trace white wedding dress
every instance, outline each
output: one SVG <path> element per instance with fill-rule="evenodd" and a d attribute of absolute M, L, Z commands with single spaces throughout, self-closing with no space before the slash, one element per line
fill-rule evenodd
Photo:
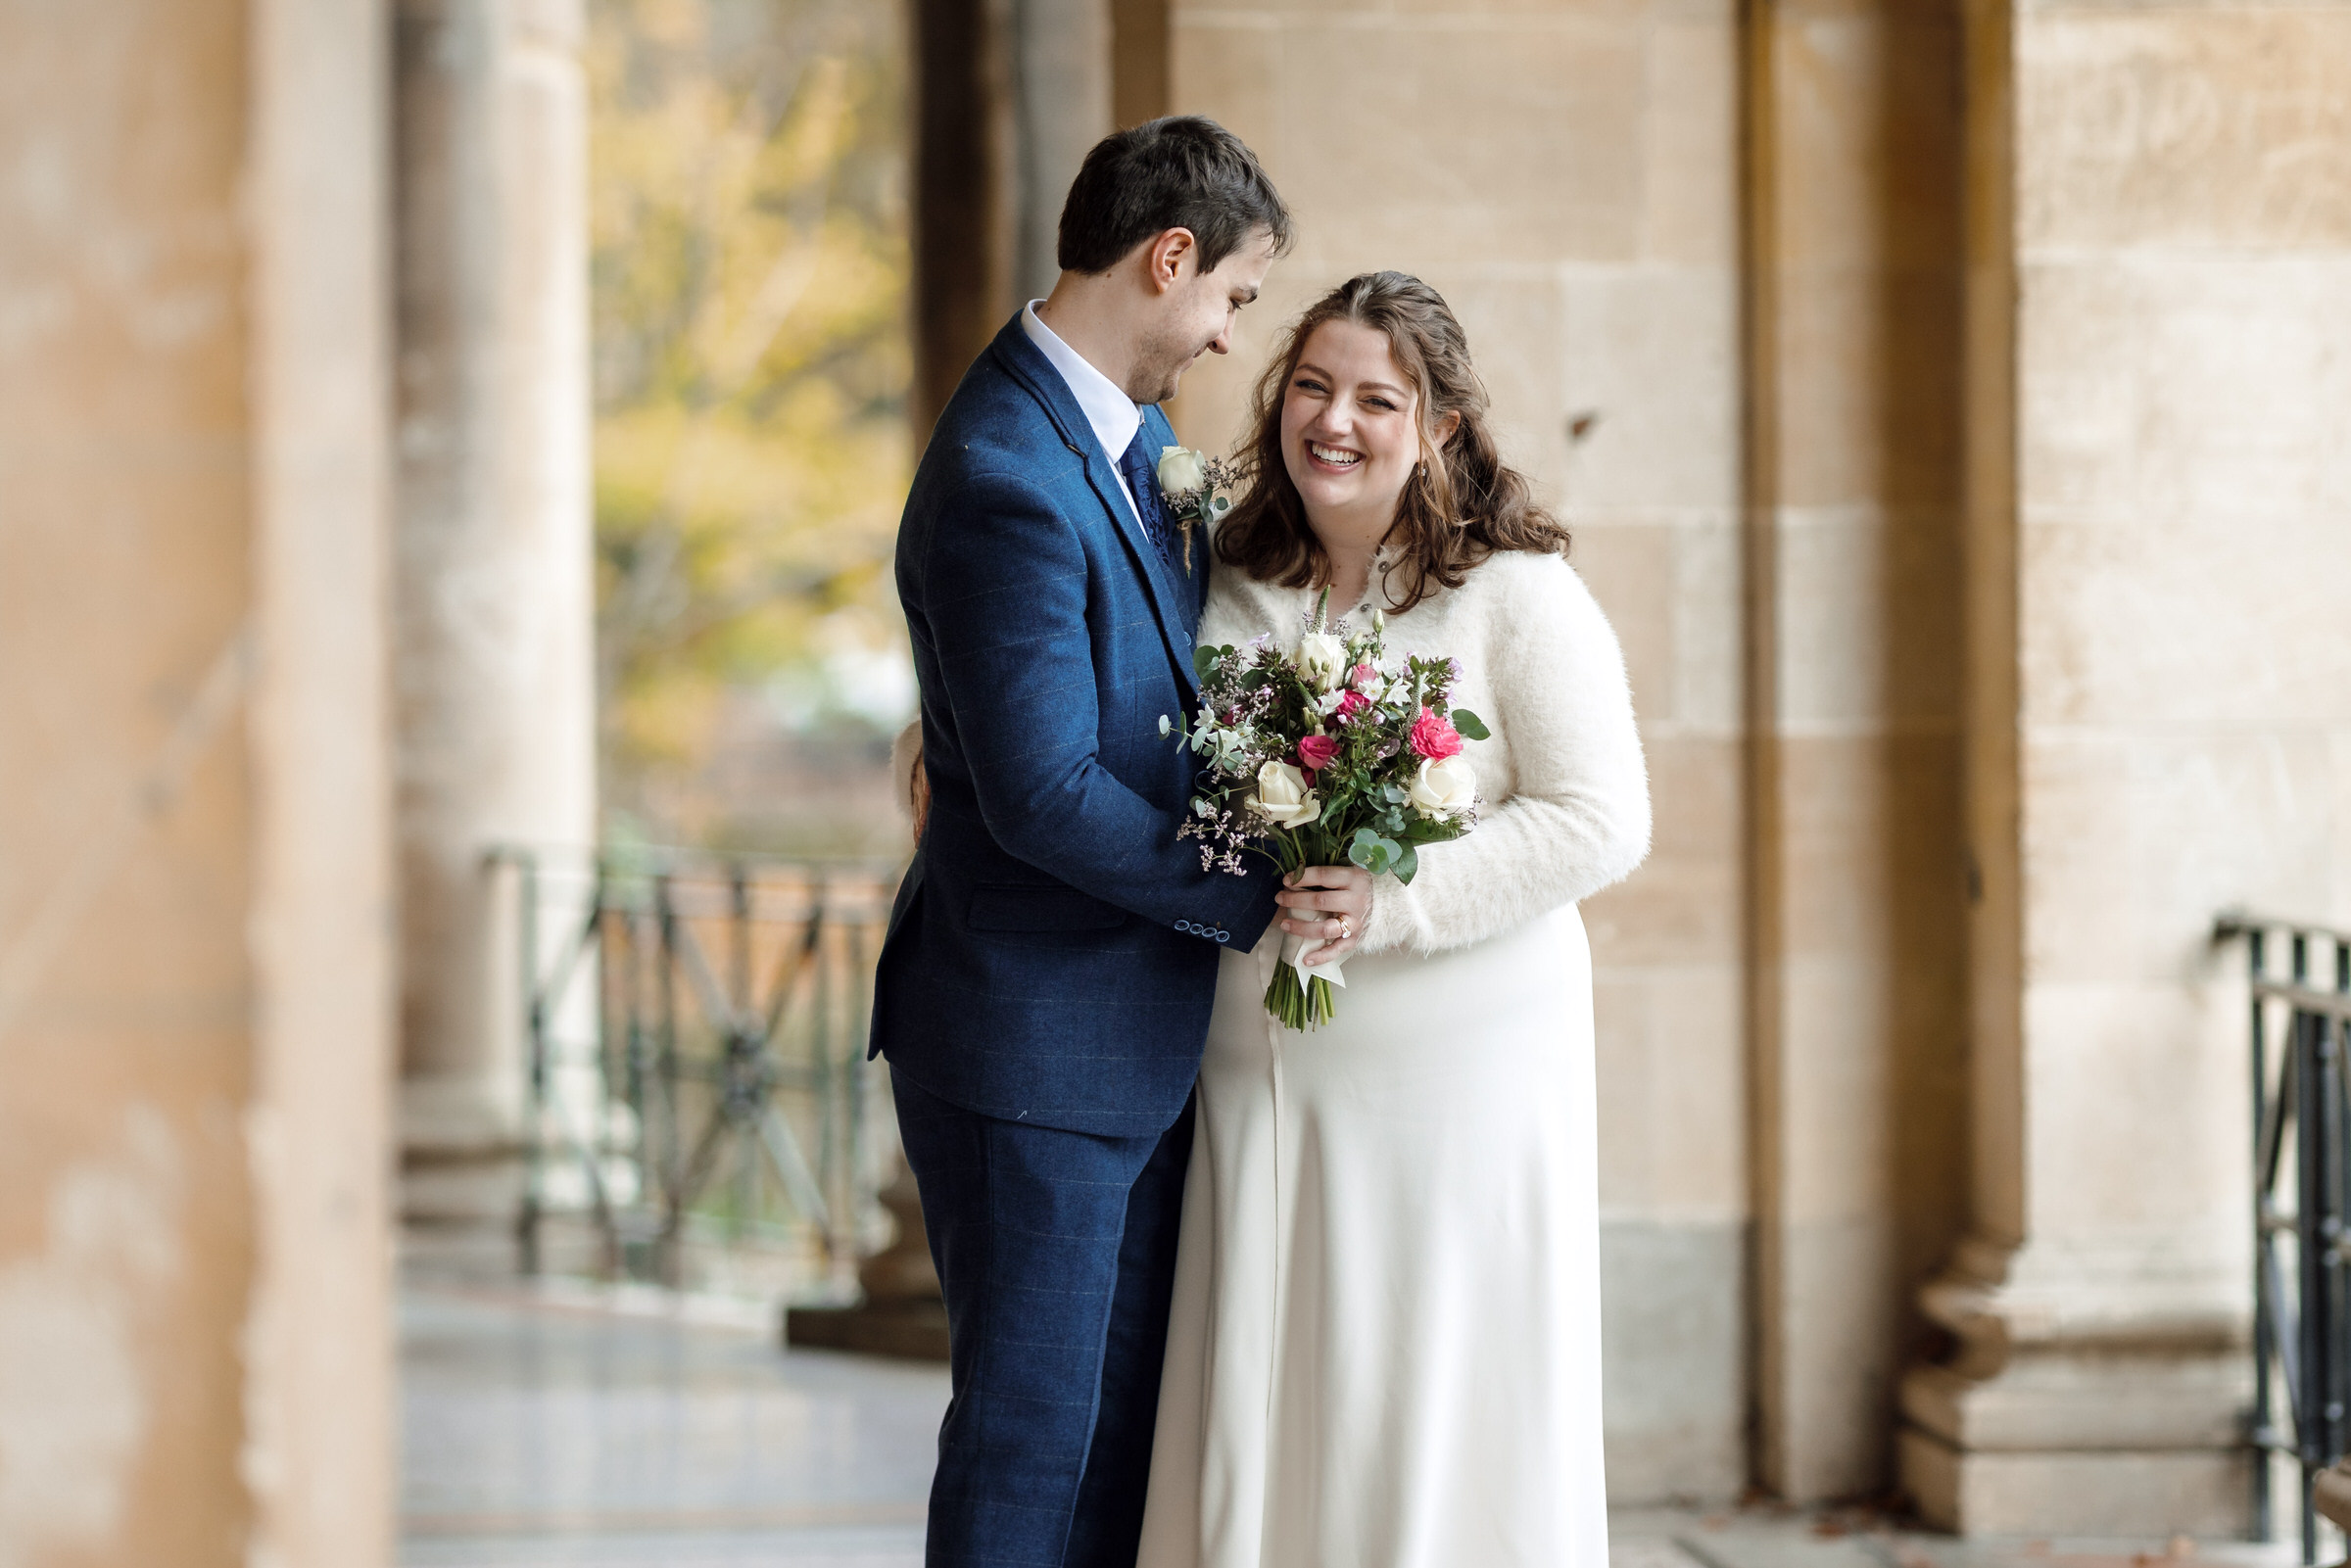
<path fill-rule="evenodd" d="M 1462 840 L 1424 848 L 1411 887 L 1381 879 L 1361 953 L 1347 961 L 1335 1022 L 1305 1034 L 1280 1028 L 1261 1006 L 1280 938 L 1275 927 L 1253 953 L 1224 954 L 1202 1074 L 1139 1568 L 1606 1568 L 1591 969 L 1575 901 L 1630 873 L 1648 848 L 1648 790 L 1618 646 L 1603 614 L 1562 559 L 1519 553 L 1494 556 L 1463 583 L 1388 621 L 1388 650 L 1456 656 L 1465 672 L 1454 699 L 1485 720 L 1492 738 L 1466 745 L 1485 799 L 1478 828 Z M 1218 565 L 1201 641 L 1236 644 L 1263 632 L 1294 643 L 1311 595 L 1250 582 Z"/>

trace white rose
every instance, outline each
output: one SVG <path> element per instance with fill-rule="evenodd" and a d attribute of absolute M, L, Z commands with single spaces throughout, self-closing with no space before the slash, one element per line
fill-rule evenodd
<path fill-rule="evenodd" d="M 1307 788 L 1304 776 L 1296 766 L 1275 760 L 1267 762 L 1259 769 L 1257 789 L 1249 802 L 1257 811 L 1277 827 L 1295 828 L 1310 824 L 1319 817 L 1321 806 L 1317 793 Z"/>
<path fill-rule="evenodd" d="M 1157 479 L 1163 493 L 1173 495 L 1203 490 L 1206 484 L 1205 463 L 1201 452 L 1176 446 L 1164 447 L 1156 471 Z"/>
<path fill-rule="evenodd" d="M 1409 790 L 1410 801 L 1424 818 L 1446 819 L 1466 811 L 1475 800 L 1477 783 L 1473 770 L 1463 756 L 1457 755 L 1445 760 L 1423 760 Z"/>
<path fill-rule="evenodd" d="M 1307 634 L 1301 641 L 1295 660 L 1302 674 L 1319 691 L 1329 692 L 1338 687 L 1350 664 L 1346 648 L 1339 639 L 1325 632 Z"/>

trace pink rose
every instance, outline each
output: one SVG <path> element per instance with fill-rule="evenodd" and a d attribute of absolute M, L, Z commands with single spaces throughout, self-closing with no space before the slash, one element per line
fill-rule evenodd
<path fill-rule="evenodd" d="M 1351 689 L 1343 692 L 1335 715 L 1340 723 L 1349 723 L 1370 708 L 1370 701 L 1361 691 Z"/>
<path fill-rule="evenodd" d="M 1350 680 L 1354 686 L 1366 688 L 1375 685 L 1379 679 L 1379 672 L 1373 664 L 1367 662 L 1355 665 L 1350 673 Z"/>
<path fill-rule="evenodd" d="M 1423 708 L 1413 726 L 1410 738 L 1414 751 L 1432 761 L 1440 761 L 1457 755 L 1462 750 L 1463 740 L 1448 716 L 1434 709 Z"/>
<path fill-rule="evenodd" d="M 1300 740 L 1298 749 L 1302 765 L 1306 770 L 1315 771 L 1329 767 L 1338 755 L 1339 745 L 1336 739 L 1326 735 L 1309 735 Z"/>

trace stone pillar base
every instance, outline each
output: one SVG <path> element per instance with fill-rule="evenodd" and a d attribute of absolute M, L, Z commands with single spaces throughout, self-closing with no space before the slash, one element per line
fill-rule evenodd
<path fill-rule="evenodd" d="M 406 1218 L 400 1226 L 397 1239 L 399 1269 L 405 1278 L 477 1283 L 509 1281 L 521 1273 L 519 1245 L 514 1227 L 476 1223 L 456 1223 Z"/>
<path fill-rule="evenodd" d="M 2239 1536 L 2249 1523 L 2250 1460 L 2237 1430 L 2237 1414 L 2250 1401 L 2249 1375 L 2241 1356 L 2196 1350 L 2020 1354 L 1991 1378 L 1977 1382 L 1945 1366 L 1915 1369 L 1902 1382 L 1898 1461 L 1901 1484 L 1929 1523 L 1969 1536 L 2061 1535 L 2133 1538 Z"/>
<path fill-rule="evenodd" d="M 2351 1532 L 2351 1460 L 2341 1460 L 2317 1476 L 2313 1484 L 2313 1498 L 2317 1511 L 2323 1516 L 2347 1532 Z"/>
<path fill-rule="evenodd" d="M 443 1224 L 464 1223 L 501 1228 L 511 1235 L 521 1212 L 525 1170 L 520 1150 L 446 1152 L 410 1149 L 404 1154 L 399 1209 L 405 1221 Z"/>
<path fill-rule="evenodd" d="M 944 1362 L 949 1359 L 948 1320 L 943 1301 L 869 1303 L 851 1307 L 791 1307 L 785 1312 L 785 1344 L 791 1348 L 839 1350 L 870 1354 Z"/>
<path fill-rule="evenodd" d="M 2241 1451 L 2135 1449 L 2097 1451 L 1963 1449 L 1915 1427 L 1905 1427 L 1896 1439 L 1899 1481 L 1926 1523 L 1966 1536 L 2074 1536 L 2139 1540 L 2183 1535 L 2207 1539 L 2242 1536 L 2247 1524 L 2250 1459 Z"/>
<path fill-rule="evenodd" d="M 442 1276 L 477 1279 L 513 1277 L 522 1267 L 518 1234 L 527 1169 L 518 1133 L 519 1112 L 503 1084 L 454 1075 L 411 1078 L 400 1087 L 401 1168 L 398 1196 L 403 1268 Z"/>
<path fill-rule="evenodd" d="M 2219 1288 L 2193 1280 L 2134 1278 L 2114 1261 L 2033 1248 L 2018 1252 L 1972 1240 L 1962 1245 L 1952 1269 L 1922 1293 L 1922 1309 L 1956 1337 L 1948 1361 L 1911 1369 L 1900 1385 L 1899 1479 L 1924 1518 L 1939 1527 L 1973 1536 L 2071 1536 L 2137 1539 L 2240 1536 L 2250 1523 L 2251 1457 L 2240 1425 L 2252 1394 L 2250 1356 L 2238 1317 Z"/>
<path fill-rule="evenodd" d="M 878 1195 L 896 1222 L 897 1238 L 889 1248 L 866 1259 L 858 1271 L 864 1302 L 839 1308 L 790 1308 L 785 1315 L 785 1340 L 788 1346 L 845 1350 L 940 1361 L 948 1359 L 947 1319 L 939 1283 L 929 1248 L 918 1189 L 909 1167 L 900 1158 L 893 1181 Z"/>

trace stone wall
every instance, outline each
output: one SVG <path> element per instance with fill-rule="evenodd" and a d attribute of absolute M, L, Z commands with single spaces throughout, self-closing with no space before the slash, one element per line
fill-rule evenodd
<path fill-rule="evenodd" d="M 1367 7 L 1178 4 L 1171 16 L 1171 108 L 1213 115 L 1251 143 L 1298 213 L 1301 240 L 1242 318 L 1230 360 L 1194 369 L 1174 414 L 1186 441 L 1228 449 L 1271 334 L 1311 297 L 1357 271 L 1392 266 L 1426 277 L 1460 312 L 1493 397 L 1507 453 L 1568 511 L 1576 561 L 1616 625 L 1627 653 L 1658 807 L 1655 850 L 1639 878 L 1586 906 L 1598 973 L 1610 1491 L 1622 1498 L 1732 1495 L 1747 1479 L 1747 1043 L 1744 1015 L 1739 122 L 1739 35 L 1728 0 Z"/>
<path fill-rule="evenodd" d="M 2346 646 L 2328 620 L 2346 586 L 2343 460 L 2323 422 L 2346 407 L 2340 312 L 2350 150 L 2339 7 L 1882 4 L 1784 0 L 1738 15 L 1703 4 L 1176 4 L 1167 25 L 1167 107 L 1214 114 L 1253 142 L 1300 213 L 1303 240 L 1243 324 L 1231 361 L 1196 370 L 1176 413 L 1188 440 L 1226 447 L 1271 332 L 1314 292 L 1369 266 L 1419 271 L 1456 302 L 1492 388 L 1512 453 L 1572 515 L 1577 559 L 1624 638 L 1655 782 L 1658 848 L 1637 879 L 1591 904 L 1601 1009 L 1611 1488 L 1623 1499 L 1725 1493 L 1750 1476 L 1795 1498 L 1869 1492 L 1898 1473 L 1938 1516 L 1981 1530 L 2234 1528 L 2247 1491 L 2231 1444 L 2246 1301 L 2241 1008 L 2209 921 L 2231 902 L 2344 920 Z M 1127 29 L 1120 77 L 1151 83 Z"/>
<path fill-rule="evenodd" d="M 381 14 L 367 0 L 156 0 L 0 14 L 0 1559 L 13 1564 L 370 1564 L 388 1554 L 390 1510 L 386 1135 L 391 1005 L 384 594 L 386 446 Z"/>

